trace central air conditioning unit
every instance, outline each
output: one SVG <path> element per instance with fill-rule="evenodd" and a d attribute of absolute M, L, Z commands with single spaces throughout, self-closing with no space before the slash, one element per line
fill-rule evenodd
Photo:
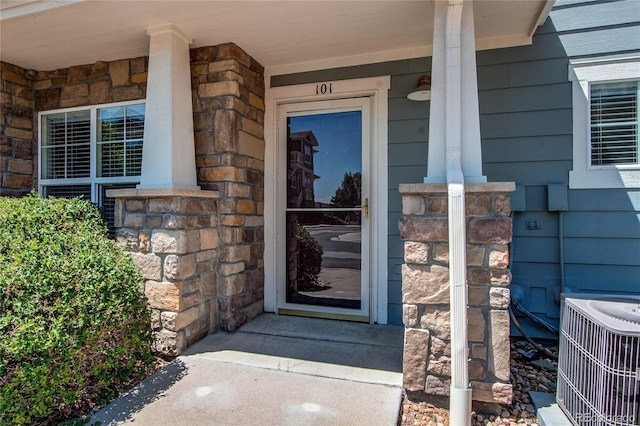
<path fill-rule="evenodd" d="M 640 425 L 640 296 L 585 294 L 563 294 L 557 389 L 557 402 L 575 425 L 610 425 L 633 426 Z"/>

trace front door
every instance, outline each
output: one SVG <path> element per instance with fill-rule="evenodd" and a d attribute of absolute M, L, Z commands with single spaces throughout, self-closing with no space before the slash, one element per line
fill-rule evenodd
<path fill-rule="evenodd" d="M 370 97 L 355 98 L 286 104 L 278 107 L 278 147 L 279 155 L 277 203 L 280 209 L 279 224 L 281 239 L 279 260 L 280 280 L 278 313 L 338 318 L 369 322 L 370 315 L 371 282 L 370 277 L 370 186 Z"/>

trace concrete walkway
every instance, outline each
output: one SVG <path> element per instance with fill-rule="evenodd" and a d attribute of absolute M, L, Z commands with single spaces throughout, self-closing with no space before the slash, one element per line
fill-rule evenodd
<path fill-rule="evenodd" d="M 138 425 L 396 425 L 401 401 L 403 328 L 399 327 L 370 325 L 310 318 L 292 317 L 263 314 L 234 333 L 219 332 L 206 338 L 192 346 L 182 355 L 125 395 L 92 416 L 91 423 L 99 421 L 104 425 L 134 423 Z"/>

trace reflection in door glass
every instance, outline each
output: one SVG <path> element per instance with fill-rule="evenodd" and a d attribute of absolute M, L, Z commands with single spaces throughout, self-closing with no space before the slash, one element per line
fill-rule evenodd
<path fill-rule="evenodd" d="M 287 212 L 287 249 L 288 271 L 287 302 L 313 305 L 360 309 L 361 305 L 361 235 L 360 212 L 306 212 Z"/>
<path fill-rule="evenodd" d="M 292 208 L 354 207 L 361 204 L 361 149 L 362 131 L 360 110 L 336 113 L 288 117 L 287 162 L 288 166 L 287 183 L 287 207 Z"/>
<path fill-rule="evenodd" d="M 287 302 L 301 304 L 361 309 L 361 258 L 362 254 L 361 211 L 359 207 L 362 197 L 362 124 L 360 111 L 343 112 L 289 117 L 287 123 L 287 208 L 286 220 L 287 240 Z"/>

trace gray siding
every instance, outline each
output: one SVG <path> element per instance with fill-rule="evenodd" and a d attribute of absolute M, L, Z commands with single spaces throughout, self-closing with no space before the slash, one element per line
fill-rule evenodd
<path fill-rule="evenodd" d="M 558 298 L 560 290 L 560 245 L 559 212 L 548 211 L 547 184 L 569 184 L 569 172 L 572 168 L 572 125 L 571 83 L 567 80 L 569 59 L 640 52 L 640 1 L 604 2 L 561 0 L 556 5 L 545 25 L 538 30 L 531 46 L 497 50 L 478 53 L 481 124 L 483 143 L 483 168 L 490 181 L 513 181 L 526 187 L 526 211 L 514 213 L 514 237 L 512 247 L 512 285 L 523 289 L 526 308 L 554 322 L 559 316 Z M 590 292 L 640 293 L 640 189 L 628 190 L 568 190 L 569 211 L 563 213 L 565 287 L 571 291 Z M 531 230 L 526 227 L 529 220 L 541 223 L 543 229 Z M 527 323 L 527 327 L 534 335 L 539 333 Z"/>
<path fill-rule="evenodd" d="M 514 237 L 512 247 L 513 286 L 522 288 L 526 308 L 555 322 L 559 315 L 558 297 L 560 289 L 560 244 L 559 213 L 548 210 L 547 184 L 567 184 L 572 166 L 572 117 L 571 84 L 568 80 L 569 59 L 635 52 L 640 52 L 640 2 L 634 0 L 607 2 L 583 0 L 559 0 L 544 26 L 539 28 L 530 46 L 479 52 L 477 56 L 480 112 L 483 153 L 483 170 L 489 181 L 513 181 L 526 188 L 526 211 L 514 213 Z M 569 209 L 563 216 L 564 226 L 565 286 L 574 291 L 621 292 L 640 293 L 640 189 L 628 190 L 568 190 Z M 394 324 L 401 324 L 401 287 L 400 266 L 403 261 L 403 246 L 398 234 L 397 222 L 401 214 L 401 199 L 397 190 L 398 184 L 421 182 L 426 173 L 428 138 L 428 103 L 410 102 L 405 97 L 414 87 L 420 75 L 430 69 L 430 58 L 425 58 L 272 77 L 272 86 L 383 75 L 391 75 L 389 111 L 389 321 Z M 528 230 L 528 221 L 542 223 L 542 230 Z M 535 335 L 536 331 L 525 323 L 526 327 Z"/>

